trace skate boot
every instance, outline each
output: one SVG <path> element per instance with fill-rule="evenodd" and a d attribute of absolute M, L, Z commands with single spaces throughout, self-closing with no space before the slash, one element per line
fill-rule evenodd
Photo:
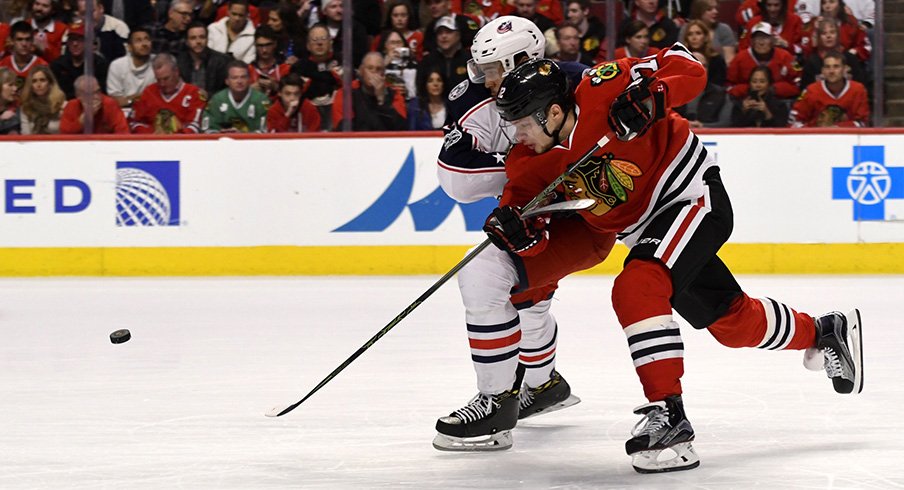
<path fill-rule="evenodd" d="M 511 448 L 513 441 L 510 430 L 516 426 L 519 411 L 518 390 L 512 390 L 494 395 L 479 393 L 464 407 L 453 412 L 448 416 L 439 418 L 435 427 L 438 432 L 432 445 L 438 450 L 451 451 L 481 451 L 502 450 Z"/>
<path fill-rule="evenodd" d="M 577 404 L 582 400 L 571 394 L 570 387 L 558 371 L 553 370 L 550 376 L 550 380 L 535 388 L 523 387 L 519 394 L 520 410 L 518 420 L 538 415 L 553 412 Z"/>
<path fill-rule="evenodd" d="M 692 446 L 694 431 L 684 412 L 681 395 L 672 395 L 663 400 L 646 404 L 635 409 L 633 413 L 645 416 L 635 426 L 632 432 L 633 437 L 626 442 L 626 453 L 631 456 L 634 469 L 640 473 L 655 473 L 693 469 L 699 465 L 699 459 Z"/>
<path fill-rule="evenodd" d="M 860 312 L 856 309 L 845 315 L 839 312 L 828 313 L 815 319 L 816 327 L 816 348 L 806 349 L 804 363 L 808 368 L 818 370 L 821 363 L 832 383 L 836 392 L 844 394 L 861 393 L 863 386 L 863 370 L 861 324 Z"/>

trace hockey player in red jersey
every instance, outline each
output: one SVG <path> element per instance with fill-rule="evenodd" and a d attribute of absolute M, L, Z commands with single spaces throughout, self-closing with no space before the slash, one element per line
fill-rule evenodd
<path fill-rule="evenodd" d="M 135 101 L 129 122 L 132 133 L 176 134 L 180 133 L 193 134 L 199 133 L 201 117 L 206 105 L 206 99 L 196 86 L 182 81 L 175 59 L 167 53 L 161 53 L 155 58 L 152 65 L 157 81 L 147 87 Z"/>
<path fill-rule="evenodd" d="M 676 44 L 652 57 L 623 59 L 598 66 L 571 95 L 565 78 L 552 60 L 536 60 L 515 69 L 503 82 L 495 102 L 502 118 L 514 126 L 518 143 L 510 153 L 506 168 L 509 179 L 498 208 L 488 218 L 484 229 L 497 246 L 525 257 L 538 254 L 570 237 L 546 231 L 546 220 L 520 220 L 520 208 L 563 172 L 610 129 L 618 136 L 572 173 L 561 188 L 566 198 L 593 198 L 598 204 L 579 213 L 591 226 L 601 232 L 617 232 L 630 251 L 611 291 L 613 307 L 626 336 L 634 364 L 648 402 L 634 411 L 643 417 L 625 446 L 636 470 L 643 473 L 691 469 L 700 463 L 691 445 L 695 435 L 682 403 L 683 344 L 673 308 L 695 328 L 708 330 L 721 343 L 729 347 L 755 347 L 773 350 L 809 350 L 804 362 L 810 368 L 821 359 L 837 393 L 859 393 L 863 386 L 859 312 L 831 313 L 815 319 L 771 298 L 748 298 L 716 253 L 730 235 L 733 223 L 732 209 L 714 159 L 689 128 L 689 122 L 670 109 L 688 102 L 704 90 L 706 71 L 684 46 Z"/>
<path fill-rule="evenodd" d="M 572 240 L 535 257 L 523 258 L 498 249 L 485 249 L 458 273 L 458 282 L 465 310 L 466 329 L 479 393 L 465 406 L 437 420 L 434 447 L 443 450 L 496 450 L 509 448 L 513 442 L 510 431 L 519 419 L 564 408 L 580 402 L 565 379 L 556 369 L 558 326 L 550 310 L 553 295 L 562 276 L 597 265 L 607 256 L 615 240 L 614 234 L 602 235 L 592 232 L 579 217 L 559 217 L 550 224 L 552 231 L 570 234 Z M 495 110 L 494 96 L 504 76 L 519 64 L 544 55 L 545 39 L 535 24 L 525 18 L 502 16 L 488 23 L 475 36 L 469 68 L 469 78 L 451 90 L 447 107 L 449 121 L 444 143 L 438 158 L 438 177 L 443 190 L 456 201 L 467 202 L 501 195 L 505 181 L 505 154 L 512 143 Z M 568 67 L 578 80 L 586 66 L 571 62 Z"/>
<path fill-rule="evenodd" d="M 866 88 L 859 82 L 846 79 L 844 74 L 846 66 L 843 55 L 836 52 L 830 52 L 824 58 L 821 72 L 824 79 L 810 84 L 794 104 L 790 114 L 792 127 L 868 127 L 870 112 Z"/>

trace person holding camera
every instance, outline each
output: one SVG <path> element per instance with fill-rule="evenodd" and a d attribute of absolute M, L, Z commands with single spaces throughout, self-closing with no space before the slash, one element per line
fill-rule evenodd
<path fill-rule="evenodd" d="M 774 96 L 772 73 L 767 66 L 758 66 L 752 71 L 748 80 L 749 89 L 746 97 L 735 99 L 731 117 L 732 127 L 787 127 L 788 109 L 786 104 Z"/>
<path fill-rule="evenodd" d="M 382 32 L 380 37 L 381 41 L 379 51 L 384 55 L 387 82 L 399 91 L 405 100 L 411 100 L 417 96 L 416 78 L 417 74 L 417 65 L 412 58 L 412 52 L 402 32 L 395 29 Z"/>

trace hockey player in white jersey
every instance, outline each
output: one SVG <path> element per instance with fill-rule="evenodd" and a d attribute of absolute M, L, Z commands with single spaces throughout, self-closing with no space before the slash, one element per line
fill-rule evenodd
<path fill-rule="evenodd" d="M 519 419 L 568 407 L 579 402 L 566 381 L 554 368 L 558 325 L 549 310 L 552 295 L 560 278 L 569 273 L 597 265 L 608 255 L 615 239 L 601 239 L 588 233 L 587 239 L 571 245 L 587 250 L 581 260 L 566 264 L 546 256 L 524 259 L 492 247 L 487 248 L 458 273 L 458 279 L 466 314 L 466 324 L 479 393 L 467 405 L 438 420 L 434 445 L 437 449 L 459 451 L 508 449 L 512 444 L 511 430 Z M 545 40 L 542 32 L 530 20 L 504 15 L 486 24 L 475 36 L 468 67 L 469 78 L 450 90 L 444 144 L 438 158 L 438 178 L 445 192 L 457 201 L 465 203 L 501 195 L 506 179 L 504 161 L 512 141 L 497 112 L 494 98 L 505 74 L 524 62 L 544 56 Z M 551 234 L 559 227 L 572 233 L 583 225 L 579 219 L 562 218 L 551 224 Z M 562 67 L 577 81 L 588 66 L 572 63 Z"/>

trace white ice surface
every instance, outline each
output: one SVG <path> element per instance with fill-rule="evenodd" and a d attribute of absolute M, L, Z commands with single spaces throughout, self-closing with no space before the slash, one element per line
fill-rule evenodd
<path fill-rule="evenodd" d="M 685 404 L 696 433 L 701 466 L 693 471 L 640 476 L 633 471 L 622 446 L 637 418 L 630 410 L 645 401 L 610 304 L 611 277 L 585 276 L 564 280 L 553 308 L 559 323 L 558 367 L 584 402 L 567 410 L 529 420 L 514 430 L 515 448 L 500 453 L 448 454 L 431 448 L 435 419 L 464 404 L 476 391 L 455 280 L 446 285 L 328 385 L 292 413 L 278 419 L 263 417 L 268 408 L 297 401 L 436 280 L 435 276 L 393 278 L 177 279 L 0 279 L 0 488 L 624 488 L 854 488 L 873 489 L 904 488 L 904 372 L 903 277 L 741 277 L 741 283 L 752 296 L 769 295 L 810 313 L 860 307 L 864 316 L 865 388 L 861 396 L 836 395 L 824 374 L 804 370 L 800 353 L 727 349 L 706 333 L 681 325 L 686 347 Z M 130 328 L 133 339 L 114 346 L 107 336 L 118 328 Z"/>

